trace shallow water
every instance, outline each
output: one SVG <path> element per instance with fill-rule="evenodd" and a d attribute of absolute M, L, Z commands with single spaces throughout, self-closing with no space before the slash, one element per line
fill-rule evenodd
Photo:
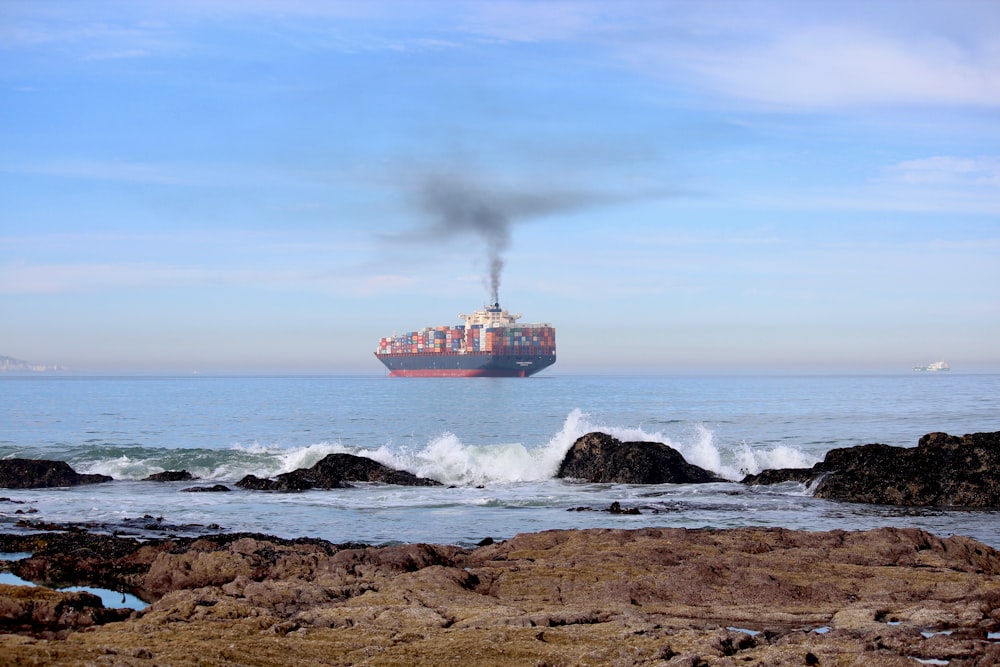
<path fill-rule="evenodd" d="M 65 592 L 86 592 L 99 596 L 105 608 L 124 608 L 140 610 L 149 605 L 134 595 L 106 589 L 86 586 L 73 586 L 54 590 Z M 20 578 L 9 572 L 0 572 L 0 584 L 23 586 L 36 586 L 31 582 Z M 1 555 L 0 560 L 9 560 Z"/>

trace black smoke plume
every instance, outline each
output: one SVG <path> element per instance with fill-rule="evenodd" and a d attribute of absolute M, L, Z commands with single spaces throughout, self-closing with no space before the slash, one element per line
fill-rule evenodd
<path fill-rule="evenodd" d="M 400 168 L 393 177 L 404 189 L 410 206 L 420 214 L 422 222 L 408 232 L 383 236 L 386 240 L 407 243 L 437 243 L 464 238 L 477 239 L 485 245 L 491 303 L 497 303 L 505 262 L 505 255 L 511 245 L 514 225 L 551 215 L 573 213 L 615 203 L 675 197 L 684 193 L 658 185 L 653 188 L 616 190 L 608 189 L 606 185 L 579 179 L 574 183 L 563 174 L 548 174 L 541 178 L 530 170 L 518 180 L 483 173 L 468 163 L 453 164 L 444 167 L 412 164 Z"/>
<path fill-rule="evenodd" d="M 436 236 L 449 237 L 472 234 L 485 241 L 489 268 L 489 286 L 492 303 L 497 303 L 504 261 L 504 254 L 510 245 L 512 220 L 509 201 L 477 184 L 459 178 L 436 175 L 424 181 L 418 193 L 420 207 L 431 216 L 432 224 L 430 231 Z"/>
<path fill-rule="evenodd" d="M 556 187 L 542 188 L 538 184 L 514 185 L 488 181 L 470 174 L 450 171 L 429 173 L 417 182 L 414 193 L 417 206 L 428 218 L 430 225 L 419 234 L 436 239 L 449 239 L 459 236 L 476 236 L 485 243 L 489 270 L 488 280 L 492 304 L 499 301 L 498 294 L 505 262 L 504 256 L 510 245 L 513 225 L 532 218 L 586 207 L 608 198 L 594 193 L 567 190 Z"/>

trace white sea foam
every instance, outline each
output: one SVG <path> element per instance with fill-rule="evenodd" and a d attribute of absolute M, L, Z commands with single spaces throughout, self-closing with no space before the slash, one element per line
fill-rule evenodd
<path fill-rule="evenodd" d="M 303 468 L 310 468 L 328 455 L 334 453 L 346 453 L 349 449 L 338 443 L 321 442 L 303 447 L 275 452 L 275 457 L 280 463 L 278 474 L 289 472 Z"/>
<path fill-rule="evenodd" d="M 733 449 L 734 464 L 727 471 L 732 479 L 738 479 L 748 474 L 755 474 L 768 469 L 793 468 L 808 468 L 815 464 L 819 459 L 796 448 L 785 445 L 777 445 L 771 448 L 755 448 L 744 442 Z"/>
<path fill-rule="evenodd" d="M 107 458 L 81 459 L 73 463 L 78 471 L 110 475 L 116 479 L 140 479 L 156 472 L 184 469 L 205 480 L 237 480 L 248 474 L 269 477 L 312 466 L 330 453 L 348 453 L 367 457 L 393 468 L 404 470 L 451 485 L 471 485 L 543 481 L 554 477 L 565 454 L 580 437 L 591 432 L 603 432 L 623 441 L 661 442 L 679 451 L 689 462 L 733 480 L 768 468 L 809 467 L 816 459 L 793 447 L 781 445 L 770 448 L 755 448 L 744 442 L 728 448 L 719 445 L 711 428 L 696 424 L 689 439 L 673 439 L 662 432 L 641 427 L 600 423 L 587 413 L 575 408 L 567 414 L 560 429 L 546 442 L 534 445 L 517 442 L 485 445 L 465 442 L 449 431 L 429 439 L 424 446 L 414 449 L 387 444 L 374 449 L 347 446 L 341 443 L 325 441 L 292 448 L 257 443 L 235 444 L 224 450 L 186 450 L 150 449 L 147 458 L 139 455 L 140 450 Z"/>
<path fill-rule="evenodd" d="M 386 447 L 358 452 L 353 452 L 370 458 L 390 467 L 409 471 L 419 476 L 430 478 L 449 485 L 472 485 L 501 482 L 511 482 L 543 480 L 552 476 L 536 451 L 529 450 L 519 443 L 512 443 L 497 445 L 471 445 L 463 443 L 456 435 L 447 432 L 430 440 L 426 446 L 416 451 L 391 449 Z"/>
<path fill-rule="evenodd" d="M 364 454 L 386 465 L 402 469 L 449 484 L 460 485 L 543 481 L 554 477 L 565 454 L 582 435 L 597 431 L 607 433 L 623 441 L 642 441 L 663 442 L 676 449 L 690 462 L 721 474 L 730 471 L 722 463 L 722 454 L 714 442 L 714 433 L 706 427 L 698 427 L 694 440 L 686 443 L 674 442 L 660 432 L 649 432 L 640 427 L 601 424 L 580 409 L 574 409 L 565 418 L 562 428 L 545 443 L 536 447 L 527 447 L 519 442 L 499 445 L 471 445 L 463 442 L 452 433 L 446 433 L 431 440 L 423 449 L 412 453 L 381 448 Z"/>
<path fill-rule="evenodd" d="M 744 442 L 732 449 L 721 448 L 716 442 L 714 432 L 705 425 L 696 425 L 691 440 L 679 442 L 658 431 L 649 431 L 641 427 L 603 424 L 579 409 L 574 409 L 567 415 L 560 430 L 541 446 L 528 447 L 521 443 L 509 443 L 498 445 L 475 445 L 462 442 L 455 434 L 446 432 L 430 440 L 425 447 L 416 451 L 401 450 L 389 447 L 351 452 L 369 457 L 391 467 L 402 469 L 452 485 L 466 485 L 542 481 L 554 477 L 563 458 L 576 440 L 590 432 L 603 432 L 623 441 L 661 442 L 678 450 L 687 461 L 730 479 L 738 480 L 747 473 L 769 468 L 810 466 L 816 461 L 796 448 L 781 445 L 768 449 L 753 448 Z"/>
<path fill-rule="evenodd" d="M 141 461 L 137 462 L 124 455 L 116 458 L 92 461 L 80 464 L 72 464 L 75 471 L 85 474 L 96 474 L 107 475 L 117 479 L 124 479 L 139 478 L 146 475 L 146 467 Z"/>
<path fill-rule="evenodd" d="M 725 475 L 727 469 L 722 462 L 722 454 L 714 441 L 714 433 L 708 428 L 702 425 L 697 425 L 693 439 L 687 442 L 678 442 L 659 431 L 648 431 L 644 428 L 604 424 L 597 422 L 588 414 L 576 409 L 567 416 L 563 428 L 550 444 L 559 444 L 552 448 L 553 460 L 552 470 L 554 474 L 563 457 L 577 439 L 591 432 L 604 432 L 622 441 L 657 442 L 665 444 L 679 451 L 687 461 L 704 468 Z"/>
<path fill-rule="evenodd" d="M 693 442 L 686 446 L 677 447 L 688 462 L 728 477 L 728 472 L 722 462 L 722 455 L 714 440 L 714 432 L 699 423 L 696 427 L 696 436 Z"/>
<path fill-rule="evenodd" d="M 404 470 L 451 485 L 470 485 L 543 481 L 554 477 L 562 458 L 578 437 L 596 428 L 581 411 L 574 410 L 567 417 L 561 430 L 546 443 L 534 448 L 518 442 L 486 445 L 464 443 L 456 434 L 447 432 L 430 439 L 423 448 L 415 450 L 385 446 L 375 449 L 352 449 L 333 446 L 332 451 L 345 451 L 370 458 L 390 467 Z M 295 457 L 290 453 L 289 460 Z"/>
<path fill-rule="evenodd" d="M 811 467 L 818 459 L 794 447 L 779 445 L 769 448 L 755 448 L 744 442 L 730 448 L 718 445 L 713 430 L 702 424 L 696 425 L 690 440 L 680 441 L 673 439 L 659 431 L 648 431 L 643 428 L 601 424 L 593 420 L 591 416 L 579 410 L 574 410 L 567 416 L 562 430 L 550 441 L 551 469 L 554 475 L 562 458 L 576 440 L 587 433 L 597 431 L 607 433 L 622 441 L 661 442 L 679 451 L 688 462 L 714 472 L 728 479 L 739 480 L 748 473 L 756 473 L 768 468 Z"/>

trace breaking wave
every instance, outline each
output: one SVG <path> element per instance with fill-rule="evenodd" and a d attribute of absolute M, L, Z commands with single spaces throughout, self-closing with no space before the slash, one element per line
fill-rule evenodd
<path fill-rule="evenodd" d="M 424 446 L 417 448 L 400 447 L 390 443 L 374 449 L 347 446 L 334 442 L 321 442 L 302 447 L 286 448 L 255 443 L 234 445 L 225 449 L 188 449 L 150 448 L 139 445 L 89 445 L 68 449 L 65 458 L 77 471 L 109 475 L 116 479 L 139 479 L 164 470 L 186 470 L 205 480 L 234 481 L 248 474 L 267 477 L 311 466 L 330 453 L 348 453 L 369 457 L 385 465 L 437 480 L 448 485 L 472 485 L 544 481 L 553 478 L 563 457 L 577 439 L 590 432 L 600 431 L 624 441 L 648 441 L 665 443 L 677 450 L 690 462 L 732 480 L 769 468 L 808 467 L 818 460 L 796 448 L 782 445 L 767 448 L 755 447 L 745 442 L 727 446 L 719 446 L 712 430 L 704 425 L 696 425 L 688 439 L 677 441 L 656 430 L 600 423 L 583 411 L 574 408 L 566 417 L 560 430 L 546 442 L 533 445 L 514 443 L 482 445 L 466 443 L 453 433 L 446 432 L 431 438 Z"/>

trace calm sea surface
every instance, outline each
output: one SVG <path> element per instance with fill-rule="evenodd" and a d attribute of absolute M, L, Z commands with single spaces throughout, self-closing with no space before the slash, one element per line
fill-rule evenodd
<path fill-rule="evenodd" d="M 923 527 L 940 535 L 965 534 L 1000 548 L 1000 512 L 874 507 L 813 499 L 801 485 L 749 489 L 736 483 L 643 486 L 571 483 L 552 478 L 562 457 L 578 436 L 598 429 L 622 439 L 661 441 L 679 450 L 689 461 L 734 480 L 766 468 L 813 465 L 830 449 L 875 442 L 913 447 L 921 435 L 937 430 L 955 434 L 1000 430 L 1000 375 L 950 372 L 888 375 L 688 376 L 635 377 L 546 375 L 525 379 L 402 379 L 382 377 L 154 377 L 0 376 L 0 456 L 67 460 L 78 471 L 112 475 L 113 483 L 62 489 L 0 491 L 0 530 L 14 531 L 19 520 L 127 525 L 139 535 L 158 524 L 173 526 L 172 532 L 215 530 L 260 532 L 285 537 L 314 536 L 337 542 L 432 542 L 471 545 L 487 537 L 501 540 L 522 532 L 555 528 L 668 526 L 687 527 L 780 526 L 813 530 L 860 529 L 888 525 Z M 381 486 L 287 494 L 242 491 L 232 485 L 246 474 L 268 476 L 310 466 L 331 452 L 353 452 L 446 484 L 439 488 Z M 182 469 L 199 476 L 198 482 L 158 483 L 138 481 L 153 472 Z M 220 483 L 233 487 L 230 493 L 184 493 L 183 488 Z M 575 509 L 606 509 L 613 501 L 641 510 L 638 516 Z"/>

